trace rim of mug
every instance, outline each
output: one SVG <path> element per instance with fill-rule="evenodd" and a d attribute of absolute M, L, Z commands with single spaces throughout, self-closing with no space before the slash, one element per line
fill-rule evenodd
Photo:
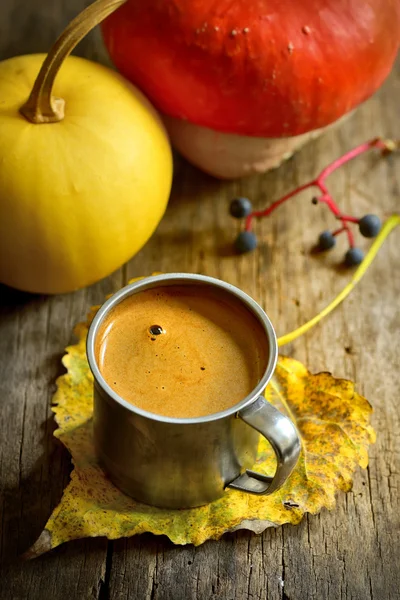
<path fill-rule="evenodd" d="M 270 320 L 265 312 L 257 302 L 247 294 L 237 287 L 222 280 L 208 276 L 188 273 L 169 273 L 144 277 L 125 286 L 111 296 L 99 309 L 89 327 L 86 343 L 86 352 L 89 365 L 95 381 L 110 398 L 129 411 L 144 417 L 161 422 L 181 424 L 192 424 L 203 423 L 221 419 L 233 415 L 256 400 L 264 391 L 274 373 L 278 357 L 278 346 L 275 331 Z M 249 395 L 231 407 L 222 411 L 199 417 L 187 418 L 170 417 L 146 411 L 130 403 L 112 389 L 108 384 L 101 373 L 95 357 L 95 342 L 99 327 L 104 319 L 113 308 L 128 297 L 138 292 L 162 286 L 161 284 L 178 285 L 186 282 L 206 284 L 218 287 L 238 298 L 257 318 L 264 330 L 268 339 L 269 349 L 268 363 L 261 379 Z"/>

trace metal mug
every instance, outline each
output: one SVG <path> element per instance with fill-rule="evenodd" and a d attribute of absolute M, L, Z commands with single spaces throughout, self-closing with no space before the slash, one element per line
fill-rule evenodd
<path fill-rule="evenodd" d="M 260 306 L 241 290 L 223 281 L 202 275 L 188 274 L 167 274 L 149 277 L 135 282 L 123 288 L 107 300 L 97 313 L 89 329 L 87 340 L 87 356 L 94 379 L 94 440 L 98 459 L 106 472 L 117 487 L 140 502 L 165 508 L 186 508 L 204 505 L 223 496 L 227 488 L 258 495 L 269 494 L 280 488 L 290 475 L 297 462 L 300 450 L 300 442 L 296 429 L 291 420 L 266 401 L 262 395 L 274 372 L 278 354 L 276 336 L 270 320 Z M 96 336 L 102 321 L 115 306 L 129 296 L 152 288 L 186 284 L 199 286 L 199 295 L 203 285 L 221 289 L 237 299 L 256 316 L 264 331 L 269 348 L 269 359 L 264 375 L 251 393 L 239 403 L 224 411 L 197 418 L 171 418 L 141 410 L 119 396 L 105 381 L 96 362 L 94 349 Z M 276 452 L 277 466 L 274 476 L 270 477 L 249 469 L 255 463 L 259 434 L 265 436 Z"/>

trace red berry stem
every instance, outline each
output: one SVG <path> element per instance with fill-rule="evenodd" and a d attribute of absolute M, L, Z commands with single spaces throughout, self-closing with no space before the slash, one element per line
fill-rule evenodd
<path fill-rule="evenodd" d="M 346 215 L 341 215 L 340 218 L 343 221 L 350 222 L 358 224 L 360 220 L 359 218 L 354 217 Z"/>
<path fill-rule="evenodd" d="M 337 159 L 327 166 L 320 174 L 317 179 L 317 181 L 323 181 L 327 177 L 333 172 L 351 160 L 363 153 L 375 147 L 384 150 L 388 150 L 388 145 L 384 141 L 379 138 L 374 138 L 374 139 L 364 143 L 358 146 Z"/>
<path fill-rule="evenodd" d="M 318 185 L 321 190 L 324 194 L 322 196 L 315 198 L 320 202 L 325 203 L 331 211 L 336 217 L 341 218 L 341 214 L 340 210 L 329 193 L 328 190 L 325 185 L 321 182 L 314 185 Z"/>
<path fill-rule="evenodd" d="M 317 198 L 320 202 L 324 202 L 335 216 L 342 221 L 342 229 L 347 233 L 348 242 L 350 247 L 354 247 L 354 237 L 351 231 L 348 226 L 346 221 L 341 214 L 340 210 L 331 196 L 321 176 L 321 174 L 317 179 L 316 184 L 321 190 L 323 193 L 323 197 Z M 337 163 L 339 161 L 334 161 Z"/>
<path fill-rule="evenodd" d="M 346 226 L 345 228 L 347 235 L 348 240 L 350 248 L 354 248 L 355 244 L 354 239 L 354 235 L 351 229 Z"/>
<path fill-rule="evenodd" d="M 253 219 L 268 216 L 283 203 L 304 190 L 313 187 L 317 187 L 321 191 L 322 195 L 316 198 L 317 202 L 324 202 L 336 218 L 342 221 L 342 227 L 332 234 L 337 235 L 342 232 L 346 231 L 350 247 L 354 247 L 354 237 L 352 232 L 348 226 L 348 222 L 358 223 L 360 219 L 342 214 L 338 206 L 330 194 L 328 189 L 325 184 L 325 179 L 336 170 L 351 160 L 365 152 L 373 148 L 377 148 L 389 153 L 397 148 L 397 143 L 390 140 L 383 140 L 379 138 L 375 138 L 358 146 L 337 159 L 323 169 L 319 175 L 313 180 L 298 187 L 273 203 L 267 208 L 261 211 L 255 211 L 248 215 L 245 222 L 245 230 L 250 232 Z"/>
<path fill-rule="evenodd" d="M 279 206 L 292 197 L 296 195 L 302 191 L 314 185 L 314 182 L 310 182 L 295 189 L 284 196 L 262 211 L 255 211 L 250 214 L 246 219 L 245 226 L 245 230 L 250 231 L 253 218 L 257 218 L 261 217 L 268 216 Z"/>
<path fill-rule="evenodd" d="M 334 237 L 347 230 L 346 229 L 345 227 L 344 227 L 342 227 L 332 232 L 332 236 L 334 236 Z"/>

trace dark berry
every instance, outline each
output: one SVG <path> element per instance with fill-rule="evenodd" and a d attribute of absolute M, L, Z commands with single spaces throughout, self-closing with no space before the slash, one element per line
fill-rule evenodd
<path fill-rule="evenodd" d="M 246 253 L 253 250 L 257 247 L 257 240 L 256 236 L 253 232 L 249 231 L 244 231 L 239 234 L 234 243 L 236 250 L 240 253 Z"/>
<path fill-rule="evenodd" d="M 348 267 L 359 265 L 362 261 L 364 257 L 364 253 L 363 252 L 360 248 L 354 247 L 349 249 L 346 253 L 345 258 L 345 262 L 346 266 L 350 266 Z"/>
<path fill-rule="evenodd" d="M 235 218 L 241 219 L 246 217 L 252 213 L 252 205 L 249 199 L 244 197 L 239 197 L 234 199 L 233 199 L 230 205 L 230 214 Z"/>
<path fill-rule="evenodd" d="M 375 215 L 371 214 L 367 214 L 359 220 L 359 228 L 360 232 L 364 237 L 368 238 L 372 238 L 377 236 L 381 228 L 381 221 L 379 217 Z"/>
<path fill-rule="evenodd" d="M 336 243 L 336 239 L 330 231 L 325 231 L 320 234 L 319 239 L 319 248 L 322 250 L 328 250 L 334 247 Z"/>

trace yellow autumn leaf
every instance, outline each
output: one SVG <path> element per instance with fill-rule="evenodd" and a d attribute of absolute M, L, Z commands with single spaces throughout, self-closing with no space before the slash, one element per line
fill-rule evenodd
<path fill-rule="evenodd" d="M 61 501 L 50 517 L 42 534 L 25 556 L 34 557 L 63 543 L 77 538 L 103 536 L 112 539 L 148 532 L 167 535 L 175 544 L 201 544 L 208 539 L 219 539 L 225 532 L 245 528 L 259 533 L 270 526 L 277 526 L 287 523 L 297 524 L 306 512 L 316 514 L 324 507 L 331 509 L 335 506 L 335 494 L 338 490 L 347 491 L 351 489 L 353 473 L 358 465 L 364 468 L 368 465 L 368 445 L 376 439 L 370 423 L 372 408 L 365 398 L 356 393 L 352 382 L 333 378 L 329 373 L 312 374 L 297 360 L 280 356 L 274 376 L 265 393 L 267 400 L 291 418 L 298 428 L 302 442 L 302 450 L 299 462 L 291 477 L 281 489 L 269 496 L 254 496 L 228 489 L 223 498 L 203 507 L 181 510 L 161 509 L 138 503 L 118 490 L 106 477 L 97 462 L 92 439 L 93 381 L 86 357 L 85 343 L 88 327 L 98 307 L 94 307 L 86 323 L 79 323 L 75 329 L 79 342 L 68 348 L 63 360 L 67 373 L 58 379 L 53 408 L 58 428 L 55 433 L 71 454 L 74 467 L 69 484 L 65 490 Z M 260 438 L 256 470 L 270 476 L 275 470 L 275 456 L 265 438 Z"/>

